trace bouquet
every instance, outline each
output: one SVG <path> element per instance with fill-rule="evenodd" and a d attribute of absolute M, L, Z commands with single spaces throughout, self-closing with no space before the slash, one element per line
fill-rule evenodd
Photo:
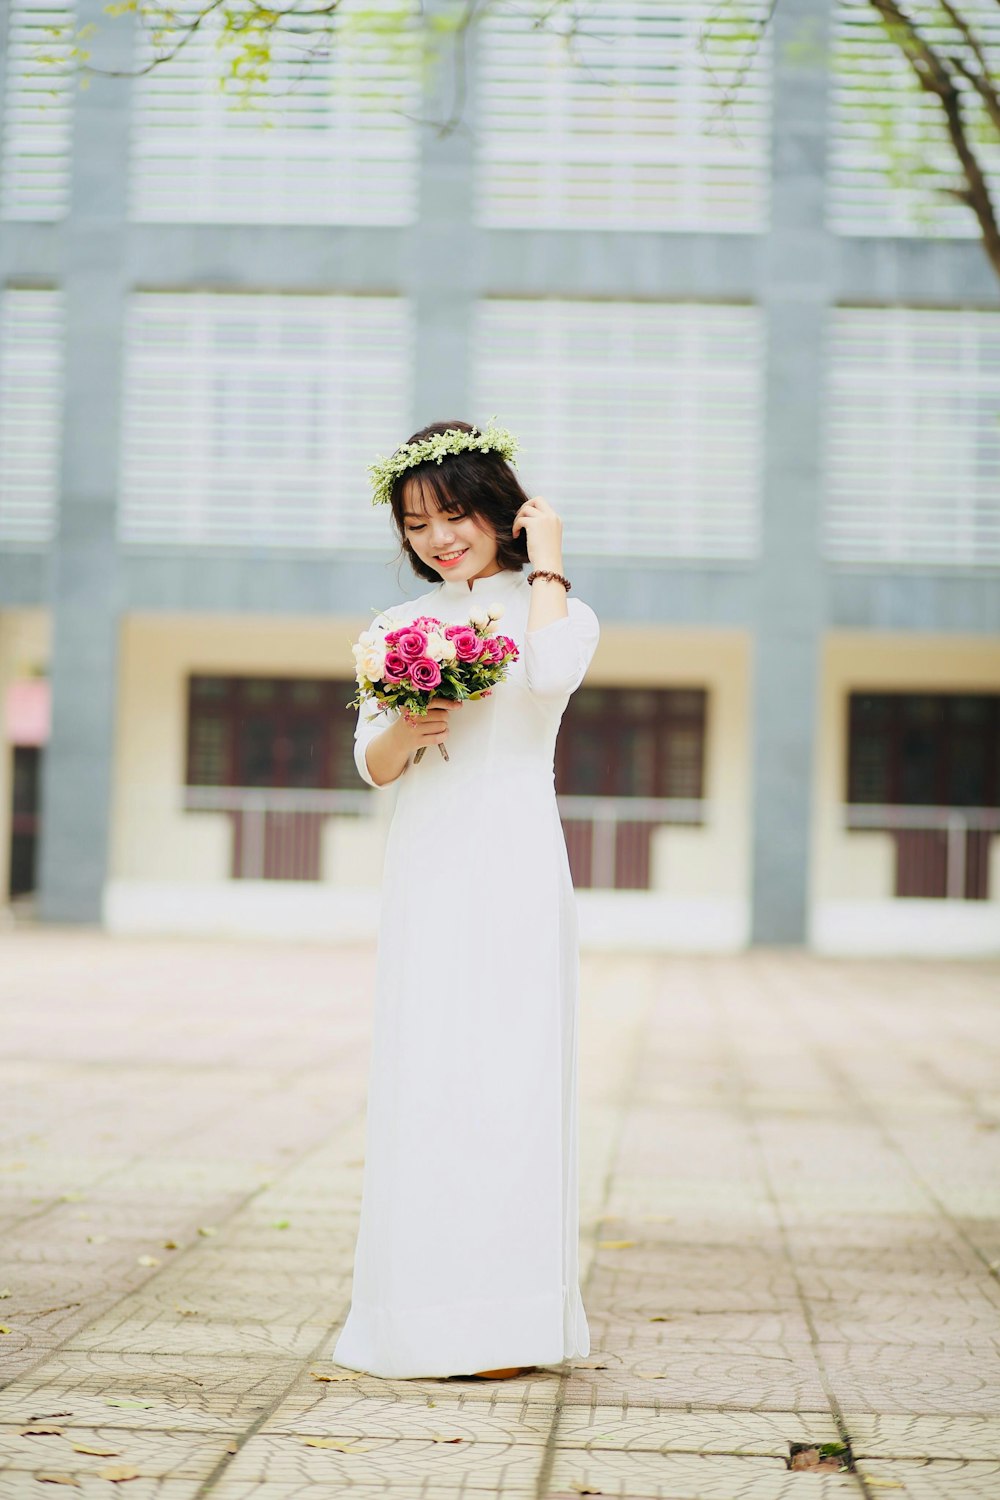
<path fill-rule="evenodd" d="M 519 650 L 512 638 L 499 632 L 488 633 L 504 612 L 501 603 L 470 612 L 467 624 L 445 624 L 431 616 L 418 616 L 412 623 L 389 630 L 379 629 L 380 615 L 369 630 L 362 632 L 353 648 L 356 664 L 357 693 L 347 706 L 357 708 L 369 698 L 377 699 L 379 712 L 393 708 L 424 717 L 434 696 L 452 700 L 478 699 L 490 696 L 495 685 L 504 679 L 510 664 L 519 658 Z M 437 747 L 446 761 L 449 757 L 443 741 Z M 420 761 L 426 746 L 418 748 L 413 763 Z"/>

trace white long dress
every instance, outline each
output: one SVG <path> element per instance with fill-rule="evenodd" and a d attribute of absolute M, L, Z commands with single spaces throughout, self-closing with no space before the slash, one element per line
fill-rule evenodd
<path fill-rule="evenodd" d="M 386 843 L 379 929 L 362 1200 L 349 1313 L 333 1352 L 337 1364 L 385 1377 L 440 1377 L 514 1365 L 547 1365 L 590 1353 L 590 1337 L 578 1272 L 577 1049 L 579 956 L 576 899 L 554 791 L 554 749 L 562 712 L 591 661 L 600 634 L 596 612 L 570 593 L 567 617 L 526 633 L 531 587 L 520 573 L 505 571 L 472 583 L 447 581 L 416 599 L 387 609 L 392 628 L 424 614 L 465 624 L 470 609 L 499 602 L 505 610 L 495 627 L 514 638 L 522 654 L 492 695 L 450 711 L 447 762 L 433 744 L 380 793 L 396 795 Z M 364 756 L 369 741 L 391 721 L 364 704 L 358 716 L 354 751 L 360 775 L 375 787 Z"/>

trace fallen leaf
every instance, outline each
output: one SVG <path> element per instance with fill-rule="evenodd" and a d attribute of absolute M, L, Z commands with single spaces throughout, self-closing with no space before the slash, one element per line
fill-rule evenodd
<path fill-rule="evenodd" d="M 597 1242 L 597 1248 L 606 1249 L 618 1249 L 633 1247 L 637 1243 L 633 1240 L 601 1240 Z"/>
<path fill-rule="evenodd" d="M 152 1409 L 156 1403 L 149 1401 L 145 1401 L 129 1398 L 103 1398 L 105 1403 L 114 1407 L 123 1408 Z"/>
<path fill-rule="evenodd" d="M 210 1237 L 216 1235 L 218 1232 L 217 1228 L 210 1226 L 198 1226 L 198 1234 L 205 1237 Z"/>
<path fill-rule="evenodd" d="M 46 1435 L 62 1435 L 64 1430 L 61 1426 L 45 1425 L 36 1425 L 27 1427 L 21 1429 L 19 1435 L 23 1436 Z"/>
<path fill-rule="evenodd" d="M 105 1457 L 118 1456 L 121 1451 L 102 1446 L 93 1445 L 84 1443 L 73 1443 L 73 1451 L 87 1455 Z"/>
<path fill-rule="evenodd" d="M 76 1477 L 70 1474 L 54 1472 L 42 1472 L 35 1473 L 34 1478 L 39 1482 L 74 1486 L 79 1487 L 79 1482 Z"/>
<path fill-rule="evenodd" d="M 430 1434 L 433 1441 L 437 1442 L 453 1444 L 465 1441 L 464 1437 L 448 1437 L 435 1433 Z"/>
<path fill-rule="evenodd" d="M 0 1335 L 7 1335 L 12 1334 L 14 1330 L 9 1326 L 0 1324 Z"/>
<path fill-rule="evenodd" d="M 140 1477 L 140 1471 L 132 1466 L 124 1465 L 120 1466 L 110 1466 L 97 1471 L 97 1477 L 114 1482 L 122 1482 L 132 1480 Z"/>
<path fill-rule="evenodd" d="M 183 1316 L 190 1316 L 199 1315 L 200 1310 L 190 1307 L 185 1307 L 175 1302 L 174 1307 L 176 1312 Z"/>
<path fill-rule="evenodd" d="M 0 1289 L 0 1300 L 11 1297 L 13 1294 L 10 1288 Z"/>
<path fill-rule="evenodd" d="M 169 1239 L 163 1242 L 163 1248 L 169 1250 L 175 1250 L 179 1247 L 175 1241 Z"/>
<path fill-rule="evenodd" d="M 157 1266 L 161 1263 L 158 1258 L 151 1255 L 142 1255 L 137 1258 L 137 1264 L 144 1267 L 153 1267 Z"/>
<path fill-rule="evenodd" d="M 282 1220 L 274 1221 L 272 1227 L 279 1229 L 286 1229 L 290 1226 L 290 1222 L 287 1218 Z"/>
<path fill-rule="evenodd" d="M 331 1438 L 325 1437 L 309 1437 L 302 1440 L 305 1445 L 325 1449 L 331 1449 L 347 1453 L 360 1453 L 370 1451 L 369 1447 L 362 1447 Z"/>
<path fill-rule="evenodd" d="M 330 1382 L 351 1380 L 360 1378 L 361 1372 L 357 1372 L 339 1371 L 331 1373 L 323 1373 L 315 1371 L 310 1371 L 310 1376 L 314 1379 L 321 1382 Z"/>
<path fill-rule="evenodd" d="M 227 1444 L 224 1451 L 232 1455 L 236 1454 L 238 1452 L 239 1446 L 237 1441 L 233 1440 Z"/>
<path fill-rule="evenodd" d="M 668 1315 L 656 1315 L 649 1318 L 650 1322 L 668 1321 L 672 1320 L 672 1317 Z"/>
<path fill-rule="evenodd" d="M 661 1373 L 641 1372 L 635 1372 L 637 1378 L 651 1380 L 658 1380 L 668 1378 L 666 1374 Z"/>

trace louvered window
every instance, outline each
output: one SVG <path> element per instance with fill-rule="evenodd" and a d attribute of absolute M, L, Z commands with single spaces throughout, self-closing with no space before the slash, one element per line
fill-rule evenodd
<path fill-rule="evenodd" d="M 522 448 L 515 461 L 524 482 L 550 498 L 565 516 L 569 552 L 676 558 L 745 559 L 757 554 L 763 416 L 762 325 L 759 309 L 753 306 L 495 299 L 479 304 L 474 347 L 478 350 L 474 409 L 485 416 L 495 412 L 518 434 Z"/>
<path fill-rule="evenodd" d="M 129 212 L 134 219 L 210 222 L 401 225 L 416 219 L 418 139 L 412 117 L 420 112 L 416 5 L 379 0 L 343 0 L 331 16 L 296 17 L 296 34 L 275 34 L 268 79 L 234 92 L 231 82 L 223 92 L 218 81 L 234 48 L 219 45 L 222 13 L 214 10 L 178 55 L 135 81 Z M 138 63 L 144 67 L 155 54 L 145 32 L 138 30 Z M 191 0 L 175 7 L 182 19 L 191 12 Z M 333 35 L 321 34 L 325 23 Z"/>
<path fill-rule="evenodd" d="M 0 541 L 35 544 L 48 542 L 54 531 L 58 507 L 64 367 L 62 294 L 57 290 L 6 290 L 0 296 Z"/>
<path fill-rule="evenodd" d="M 766 227 L 770 120 L 770 32 L 756 49 L 740 17 L 725 6 L 711 6 L 702 0 L 662 0 L 654 6 L 635 0 L 585 0 L 571 8 L 548 6 L 546 26 L 532 28 L 538 11 L 517 5 L 485 13 L 478 27 L 476 218 L 484 226 L 597 228 L 651 230 L 759 231 Z M 756 19 L 764 12 L 757 0 L 748 0 L 747 14 Z"/>
<path fill-rule="evenodd" d="M 384 550 L 391 539 L 387 511 L 372 506 L 366 466 L 377 452 L 390 453 L 410 432 L 413 333 L 409 303 L 394 297 L 152 293 L 133 296 L 127 321 L 120 529 L 125 543 L 177 543 L 298 549 L 372 547 Z"/>
<path fill-rule="evenodd" d="M 975 236 L 980 232 L 974 214 L 953 195 L 966 185 L 950 142 L 940 102 L 921 89 L 903 52 L 889 40 L 872 5 L 863 0 L 838 0 L 832 11 L 834 65 L 831 80 L 832 123 L 828 183 L 828 219 L 833 230 L 849 235 L 892 235 Z M 995 194 L 1000 192 L 1000 145 L 972 85 L 958 75 L 956 81 L 970 138 Z M 965 61 L 974 73 L 981 69 L 970 47 L 937 3 L 919 0 L 905 8 L 936 52 Z M 960 11 L 972 29 L 995 79 L 1000 70 L 1000 9 L 995 0 L 962 0 Z"/>
<path fill-rule="evenodd" d="M 835 560 L 891 563 L 1000 564 L 1000 313 L 974 310 L 880 309 L 840 308 L 833 315 L 827 442 L 828 486 L 825 525 L 826 554 Z"/>
<path fill-rule="evenodd" d="M 76 83 L 69 57 L 75 22 L 73 6 L 53 0 L 10 0 L 7 21 L 4 100 L 0 152 L 0 218 L 37 221 L 61 219 L 68 211 L 71 158 L 70 154 L 72 103 Z"/>

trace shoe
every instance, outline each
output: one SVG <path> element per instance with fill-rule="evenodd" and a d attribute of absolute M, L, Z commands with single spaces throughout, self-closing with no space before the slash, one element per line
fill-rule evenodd
<path fill-rule="evenodd" d="M 536 1370 L 538 1366 L 533 1365 L 521 1367 L 504 1367 L 493 1370 L 474 1372 L 469 1378 L 494 1379 L 502 1379 L 509 1378 Z"/>

